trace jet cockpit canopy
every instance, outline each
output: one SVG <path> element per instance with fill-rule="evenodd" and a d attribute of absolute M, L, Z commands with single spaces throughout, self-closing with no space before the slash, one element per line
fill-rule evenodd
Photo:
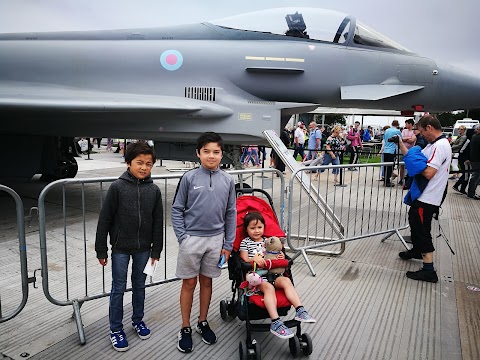
<path fill-rule="evenodd" d="M 336 11 L 317 8 L 278 8 L 253 12 L 210 21 L 213 25 L 228 29 L 242 30 L 248 32 L 287 36 L 325 42 L 343 44 L 351 46 L 364 46 L 384 48 L 410 52 L 408 49 L 357 21 L 349 15 Z M 352 32 L 354 36 L 349 36 Z"/>

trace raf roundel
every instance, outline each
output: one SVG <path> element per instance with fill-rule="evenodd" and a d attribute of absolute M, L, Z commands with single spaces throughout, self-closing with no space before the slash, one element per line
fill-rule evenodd
<path fill-rule="evenodd" d="M 181 67 L 183 62 L 183 58 L 182 54 L 178 51 L 174 50 L 166 50 L 161 54 L 160 58 L 160 62 L 163 67 L 167 70 L 171 71 L 175 71 Z"/>

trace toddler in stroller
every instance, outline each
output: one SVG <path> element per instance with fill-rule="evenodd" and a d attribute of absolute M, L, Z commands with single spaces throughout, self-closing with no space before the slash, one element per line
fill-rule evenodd
<path fill-rule="evenodd" d="M 263 294 L 265 307 L 272 321 L 269 331 L 279 338 L 287 339 L 293 337 L 294 333 L 286 326 L 280 318 L 277 309 L 277 302 L 275 289 L 283 289 L 286 297 L 296 310 L 295 320 L 311 323 L 316 321 L 305 309 L 302 304 L 290 278 L 281 274 L 267 274 L 262 282 L 257 287 Z M 264 233 L 265 225 L 264 217 L 258 212 L 249 212 L 244 219 L 244 229 L 248 236 L 241 241 L 239 254 L 241 259 L 246 262 L 252 262 L 261 268 L 265 268 L 266 263 L 264 258 L 266 254 Z M 285 259 L 284 253 L 280 252 L 275 259 L 279 260 Z"/>
<path fill-rule="evenodd" d="M 301 322 L 316 322 L 304 308 L 293 285 L 293 279 L 290 269 L 291 261 L 283 251 L 277 255 L 275 260 L 267 260 L 269 267 L 286 267 L 285 272 L 279 275 L 268 273 L 263 269 L 256 272 L 263 275 L 263 282 L 256 288 L 262 292 L 255 293 L 241 289 L 241 285 L 245 280 L 248 272 L 266 265 L 266 261 L 261 255 L 265 254 L 265 238 L 271 236 L 286 237 L 278 223 L 271 198 L 268 193 L 260 189 L 238 189 L 236 194 L 259 192 L 263 193 L 270 203 L 270 207 L 263 199 L 253 196 L 241 196 L 237 198 L 237 232 L 232 254 L 228 262 L 229 276 L 232 281 L 233 298 L 229 300 L 222 300 L 220 304 L 221 317 L 226 320 L 227 314 L 246 321 L 247 338 L 245 342 L 239 342 L 240 359 L 256 358 L 261 359 L 260 343 L 253 339 L 251 333 L 259 331 L 264 332 L 268 331 L 283 339 L 289 339 L 289 347 L 292 355 L 297 356 L 301 351 L 306 355 L 310 355 L 313 350 L 312 341 L 309 335 L 301 332 Z M 296 308 L 295 318 L 290 320 L 282 321 L 279 316 L 286 316 L 292 305 Z M 253 323 L 249 320 L 259 320 L 271 318 L 271 323 Z M 296 328 L 295 333 L 289 329 Z"/>

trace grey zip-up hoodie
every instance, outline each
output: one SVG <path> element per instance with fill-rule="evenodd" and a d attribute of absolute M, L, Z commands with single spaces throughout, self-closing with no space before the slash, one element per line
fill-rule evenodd
<path fill-rule="evenodd" d="M 143 251 L 151 251 L 151 258 L 159 258 L 163 247 L 163 209 L 160 189 L 153 182 L 150 176 L 142 180 L 135 178 L 128 170 L 113 182 L 109 188 L 100 213 L 97 228 L 95 247 L 98 259 L 107 259 L 107 234 L 109 234 L 112 252 L 117 252 L 130 254 Z"/>
<path fill-rule="evenodd" d="M 233 178 L 222 170 L 217 169 L 212 171 L 200 166 L 200 167 L 189 171 L 184 174 L 179 184 L 177 193 L 173 202 L 171 212 L 172 224 L 179 243 L 181 243 L 188 235 L 201 236 L 207 237 L 225 233 L 225 241 L 223 247 L 226 250 L 231 251 L 235 237 L 236 225 L 236 201 L 235 186 Z"/>

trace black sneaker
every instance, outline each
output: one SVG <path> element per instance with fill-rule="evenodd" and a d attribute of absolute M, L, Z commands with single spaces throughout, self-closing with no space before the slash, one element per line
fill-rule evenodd
<path fill-rule="evenodd" d="M 215 334 L 210 328 L 207 320 L 205 320 L 200 322 L 196 325 L 195 329 L 198 333 L 202 335 L 202 338 L 203 342 L 209 345 L 214 344 L 217 340 L 217 338 Z"/>
<path fill-rule="evenodd" d="M 422 255 L 419 253 L 409 250 L 407 251 L 401 252 L 399 253 L 399 257 L 404 260 L 417 259 L 422 259 Z"/>
<path fill-rule="evenodd" d="M 470 196 L 471 195 L 467 195 L 468 198 L 476 200 L 480 200 L 480 196 L 476 195 Z"/>
<path fill-rule="evenodd" d="M 408 271 L 406 274 L 407 277 L 414 280 L 431 282 L 434 283 L 438 282 L 438 279 L 436 271 L 432 270 L 426 270 L 422 268 L 422 269 L 412 272 L 414 271 Z"/>
<path fill-rule="evenodd" d="M 189 327 L 183 327 L 178 334 L 178 342 L 177 346 L 178 350 L 185 353 L 189 353 L 193 351 L 194 349 L 193 343 L 192 341 L 191 328 Z"/>
<path fill-rule="evenodd" d="M 452 186 L 452 189 L 457 192 L 462 194 L 466 194 L 466 193 L 465 191 L 461 191 L 460 189 L 455 186 Z"/>

